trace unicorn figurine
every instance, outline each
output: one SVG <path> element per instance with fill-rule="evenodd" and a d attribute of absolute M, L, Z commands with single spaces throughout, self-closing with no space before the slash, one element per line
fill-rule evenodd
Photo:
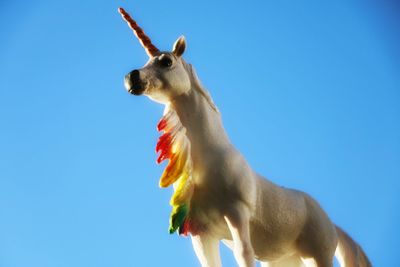
<path fill-rule="evenodd" d="M 223 126 L 220 114 L 209 93 L 202 85 L 192 65 L 186 63 L 182 56 L 186 47 L 186 42 L 183 36 L 177 39 L 171 52 L 163 52 L 153 45 L 150 39 L 124 9 L 120 8 L 119 12 L 138 38 L 150 58 L 143 68 L 131 71 L 125 77 L 125 87 L 132 95 L 144 95 L 166 107 L 157 129 L 162 132 L 156 147 L 158 164 L 164 160 L 169 161 L 160 180 L 160 187 L 174 186 L 174 193 L 171 199 L 172 210 L 170 220 L 169 232 L 190 235 L 195 252 L 202 267 L 220 267 L 219 242 L 224 242 L 232 251 L 239 267 L 255 267 L 255 260 L 260 261 L 262 267 L 298 267 L 302 266 L 333 267 L 333 256 L 336 255 L 341 267 L 359 267 L 372 266 L 360 246 L 341 229 L 333 223 L 315 200 L 304 192 L 280 187 L 255 172 L 240 153 L 231 143 Z"/>

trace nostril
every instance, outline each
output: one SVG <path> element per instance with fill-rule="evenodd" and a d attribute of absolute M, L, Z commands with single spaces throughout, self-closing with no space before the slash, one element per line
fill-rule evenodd
<path fill-rule="evenodd" d="M 125 82 L 125 87 L 129 92 L 133 94 L 138 95 L 142 94 L 144 87 L 140 78 L 140 71 L 138 70 L 133 70 L 125 76 L 125 79 L 124 84 Z"/>
<path fill-rule="evenodd" d="M 133 70 L 130 74 L 131 79 L 134 80 L 139 80 L 139 76 L 140 74 L 138 70 Z"/>

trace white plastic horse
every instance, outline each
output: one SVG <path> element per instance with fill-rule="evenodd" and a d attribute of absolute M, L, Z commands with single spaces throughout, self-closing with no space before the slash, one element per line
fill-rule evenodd
<path fill-rule="evenodd" d="M 191 178 L 194 188 L 191 196 L 189 213 L 190 223 L 186 230 L 190 233 L 194 249 L 203 267 L 221 267 L 219 252 L 219 241 L 223 240 L 233 251 L 236 261 L 240 267 L 248 267 L 255 266 L 255 260 L 261 261 L 261 266 L 280 267 L 314 266 L 321 267 L 332 267 L 335 253 L 342 267 L 371 266 L 370 262 L 360 247 L 343 231 L 334 225 L 316 201 L 306 193 L 278 186 L 253 171 L 244 158 L 231 143 L 225 131 L 218 111 L 207 92 L 201 84 L 192 66 L 186 63 L 182 58 L 186 45 L 184 37 L 180 37 L 175 43 L 171 52 L 161 52 L 152 44 L 150 40 L 124 10 L 120 8 L 120 12 L 138 37 L 150 57 L 148 63 L 142 68 L 131 72 L 125 76 L 125 86 L 130 93 L 137 95 L 143 94 L 155 101 L 166 105 L 168 110 L 173 110 L 179 119 L 179 123 L 186 129 L 186 136 L 190 143 L 190 157 L 192 165 Z"/>

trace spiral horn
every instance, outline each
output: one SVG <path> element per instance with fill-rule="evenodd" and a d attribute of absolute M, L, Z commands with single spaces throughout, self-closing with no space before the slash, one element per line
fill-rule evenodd
<path fill-rule="evenodd" d="M 158 48 L 153 45 L 149 37 L 146 35 L 141 27 L 139 27 L 135 20 L 133 20 L 130 16 L 124 9 L 120 7 L 118 10 L 122 17 L 127 23 L 128 25 L 133 31 L 136 37 L 137 37 L 144 48 L 149 57 L 152 57 L 156 55 L 160 52 Z"/>

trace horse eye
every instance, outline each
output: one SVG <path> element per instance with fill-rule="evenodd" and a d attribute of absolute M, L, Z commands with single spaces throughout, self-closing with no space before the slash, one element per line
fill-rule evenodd
<path fill-rule="evenodd" d="M 159 64 L 163 67 L 170 67 L 172 65 L 172 61 L 171 58 L 170 58 L 166 56 L 164 56 L 164 58 L 163 56 L 159 62 Z"/>

